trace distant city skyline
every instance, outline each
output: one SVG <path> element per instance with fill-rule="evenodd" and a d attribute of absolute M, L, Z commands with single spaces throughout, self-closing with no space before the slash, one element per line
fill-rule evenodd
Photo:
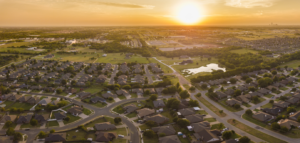
<path fill-rule="evenodd" d="M 166 26 L 189 25 L 270 25 L 271 23 L 281 25 L 300 25 L 300 0 L 212 0 L 153 0 L 149 1 L 133 0 L 82 0 L 0 0 L 0 26 Z"/>

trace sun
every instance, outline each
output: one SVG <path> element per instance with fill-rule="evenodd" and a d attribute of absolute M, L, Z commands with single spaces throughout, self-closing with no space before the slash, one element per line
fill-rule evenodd
<path fill-rule="evenodd" d="M 191 25 L 189 24 L 194 24 L 200 21 L 203 16 L 202 12 L 201 12 L 200 8 L 195 5 L 191 4 L 187 4 L 180 6 L 177 14 L 177 19 L 181 22 L 185 24 Z"/>

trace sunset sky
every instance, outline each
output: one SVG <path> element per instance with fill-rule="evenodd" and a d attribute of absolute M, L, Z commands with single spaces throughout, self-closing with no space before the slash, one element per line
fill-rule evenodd
<path fill-rule="evenodd" d="M 300 25 L 300 0 L 0 0 L 0 26 L 132 26 L 181 25 L 189 24 L 190 25 L 266 25 L 272 22 L 282 25 Z M 184 16 L 189 13 L 193 12 L 193 15 Z"/>

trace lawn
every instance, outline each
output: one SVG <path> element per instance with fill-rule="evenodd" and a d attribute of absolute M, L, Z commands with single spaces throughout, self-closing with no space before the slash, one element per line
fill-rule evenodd
<path fill-rule="evenodd" d="M 171 114 L 169 110 L 164 109 L 164 111 L 160 113 L 161 115 L 166 117 L 170 120 L 166 123 L 165 124 L 173 123 L 171 122 L 173 122 L 173 118 L 174 118 Z"/>
<path fill-rule="evenodd" d="M 117 124 L 115 123 L 113 118 L 109 117 L 105 117 L 107 116 L 103 117 L 105 118 L 101 117 L 97 119 L 92 121 L 85 125 L 87 127 L 94 127 L 94 125 L 98 123 L 109 122 L 116 125 L 121 125 L 122 123 Z"/>
<path fill-rule="evenodd" d="M 179 80 L 177 76 L 171 75 L 168 75 L 164 77 L 168 77 L 166 78 L 169 79 L 171 81 L 172 85 L 177 85 L 175 84 L 179 83 Z"/>
<path fill-rule="evenodd" d="M 117 134 L 118 135 L 122 135 L 127 136 L 128 135 L 127 132 L 126 128 L 117 128 L 116 130 L 106 131 L 102 131 L 105 132 L 113 132 Z"/>
<path fill-rule="evenodd" d="M 51 98 L 52 101 L 57 100 L 57 98 L 53 98 L 55 97 Z"/>
<path fill-rule="evenodd" d="M 66 140 L 68 141 L 72 141 L 85 140 L 88 138 L 92 138 L 94 141 L 96 137 L 95 133 L 91 132 L 90 133 L 82 130 L 76 129 L 72 130 L 66 132 L 67 136 Z"/>
<path fill-rule="evenodd" d="M 202 115 L 204 114 L 205 115 L 209 114 L 204 110 L 201 110 L 197 112 Z"/>
<path fill-rule="evenodd" d="M 291 68 L 298 68 L 298 67 L 300 64 L 300 60 L 292 60 L 294 61 L 287 62 L 283 64 L 280 65 L 280 67 L 284 67 L 287 66 Z"/>
<path fill-rule="evenodd" d="M 113 140 L 112 143 L 127 143 L 127 140 L 125 140 L 127 139 L 117 138 Z"/>
<path fill-rule="evenodd" d="M 41 100 L 45 98 L 49 98 L 47 96 L 43 96 L 39 98 L 41 99 L 39 100 Z"/>
<path fill-rule="evenodd" d="M 250 53 L 248 52 L 255 54 L 259 52 L 254 50 L 248 49 L 242 48 L 244 49 L 233 50 L 229 51 L 233 53 L 241 54 Z"/>
<path fill-rule="evenodd" d="M 106 106 L 108 104 L 104 103 L 103 103 L 98 102 L 94 104 L 93 102 L 91 105 L 101 108 Z"/>
<path fill-rule="evenodd" d="M 215 124 L 211 126 L 211 130 L 218 129 L 220 130 L 226 128 L 223 123 L 218 123 L 220 124 Z"/>
<path fill-rule="evenodd" d="M 135 112 L 134 112 L 127 114 L 126 117 L 131 118 L 138 116 L 137 115 L 137 113 Z"/>
<path fill-rule="evenodd" d="M 71 108 L 72 108 L 72 104 L 71 106 L 68 106 L 61 109 L 66 111 Z"/>
<path fill-rule="evenodd" d="M 84 90 L 86 92 L 93 93 L 91 94 L 97 93 L 101 91 L 102 91 L 102 87 L 98 84 L 93 83 L 90 87 Z"/>
<path fill-rule="evenodd" d="M 226 115 L 226 113 L 222 113 L 218 112 L 221 111 L 205 99 L 202 97 L 197 97 L 198 100 L 212 111 L 217 115 L 221 117 L 225 117 Z"/>
<path fill-rule="evenodd" d="M 265 97 L 270 98 L 274 96 L 275 95 L 270 94 L 266 94 L 268 95 L 265 95 Z"/>
<path fill-rule="evenodd" d="M 92 113 L 89 109 L 85 108 L 83 108 L 83 113 L 86 115 L 90 115 Z"/>
<path fill-rule="evenodd" d="M 243 106 L 247 107 L 251 107 L 251 105 L 247 103 L 242 103 Z"/>
<path fill-rule="evenodd" d="M 122 114 L 125 112 L 123 108 L 120 106 L 118 106 L 114 108 L 113 111 L 117 113 Z"/>
<path fill-rule="evenodd" d="M 203 120 L 210 122 L 215 122 L 217 120 L 214 118 L 206 118 Z"/>
<path fill-rule="evenodd" d="M 266 99 L 259 97 L 257 102 L 254 102 L 254 100 L 251 100 L 251 103 L 256 104 L 260 103 L 266 100 Z"/>
<path fill-rule="evenodd" d="M 279 89 L 284 91 L 289 89 L 290 88 L 284 87 L 280 87 Z"/>
<path fill-rule="evenodd" d="M 122 100 L 127 98 L 123 95 L 119 95 L 118 98 Z"/>
<path fill-rule="evenodd" d="M 102 56 L 98 58 L 96 62 L 103 63 L 109 63 L 113 64 L 124 63 L 124 62 L 128 63 L 132 62 L 143 63 L 149 63 L 149 62 L 146 57 L 143 57 L 139 55 L 134 55 L 129 59 L 125 59 L 125 54 L 117 53 L 106 53 L 107 55 L 106 57 L 102 57 Z"/>
<path fill-rule="evenodd" d="M 48 127 L 59 126 L 59 123 L 56 121 L 48 121 L 46 125 L 46 127 Z"/>
<path fill-rule="evenodd" d="M 141 125 L 138 127 L 142 130 L 151 129 L 153 127 L 148 126 L 145 124 Z"/>
<path fill-rule="evenodd" d="M 6 101 L 3 103 L 7 105 L 6 106 L 5 108 L 9 110 L 9 109 L 14 108 L 23 108 L 24 110 L 28 110 L 32 108 L 33 106 L 33 105 L 26 103 L 14 102 L 10 101 Z"/>
<path fill-rule="evenodd" d="M 269 103 L 266 104 L 260 107 L 263 108 L 272 108 L 273 106 L 273 104 Z"/>
<path fill-rule="evenodd" d="M 131 98 L 137 98 L 138 97 L 136 93 L 131 93 Z"/>
<path fill-rule="evenodd" d="M 67 121 L 64 120 L 64 122 L 63 120 L 64 124 L 68 124 L 76 121 L 82 118 L 79 118 L 81 117 L 71 115 L 70 113 L 65 114 L 69 117 L 71 118 L 69 119 L 71 120 Z"/>
<path fill-rule="evenodd" d="M 189 132 L 186 128 L 182 128 L 177 125 L 173 125 L 174 128 L 176 132 L 188 133 Z M 181 137 L 183 136 L 178 136 L 178 137 L 181 142 L 182 143 L 190 143 L 190 141 L 186 138 Z"/>
<path fill-rule="evenodd" d="M 233 119 L 229 119 L 227 122 L 244 131 L 248 133 L 261 139 L 271 143 L 288 143 L 284 141 L 269 135 L 255 129 L 248 126 Z"/>

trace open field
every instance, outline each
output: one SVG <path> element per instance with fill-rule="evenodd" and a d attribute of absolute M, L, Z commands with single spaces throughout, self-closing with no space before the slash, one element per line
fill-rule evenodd
<path fill-rule="evenodd" d="M 287 62 L 283 64 L 280 65 L 280 67 L 283 67 L 287 66 L 291 68 L 298 68 L 299 65 L 300 67 L 300 60 L 292 60 L 294 61 Z"/>
<path fill-rule="evenodd" d="M 288 143 L 284 141 L 269 135 L 262 132 L 254 129 L 242 123 L 240 123 L 240 122 L 233 119 L 229 119 L 227 122 L 240 129 L 248 133 L 261 139 L 271 143 Z"/>
<path fill-rule="evenodd" d="M 256 54 L 259 52 L 254 50 L 248 49 L 242 48 L 244 49 L 232 50 L 230 51 L 233 53 L 241 54 L 250 53 Z"/>

